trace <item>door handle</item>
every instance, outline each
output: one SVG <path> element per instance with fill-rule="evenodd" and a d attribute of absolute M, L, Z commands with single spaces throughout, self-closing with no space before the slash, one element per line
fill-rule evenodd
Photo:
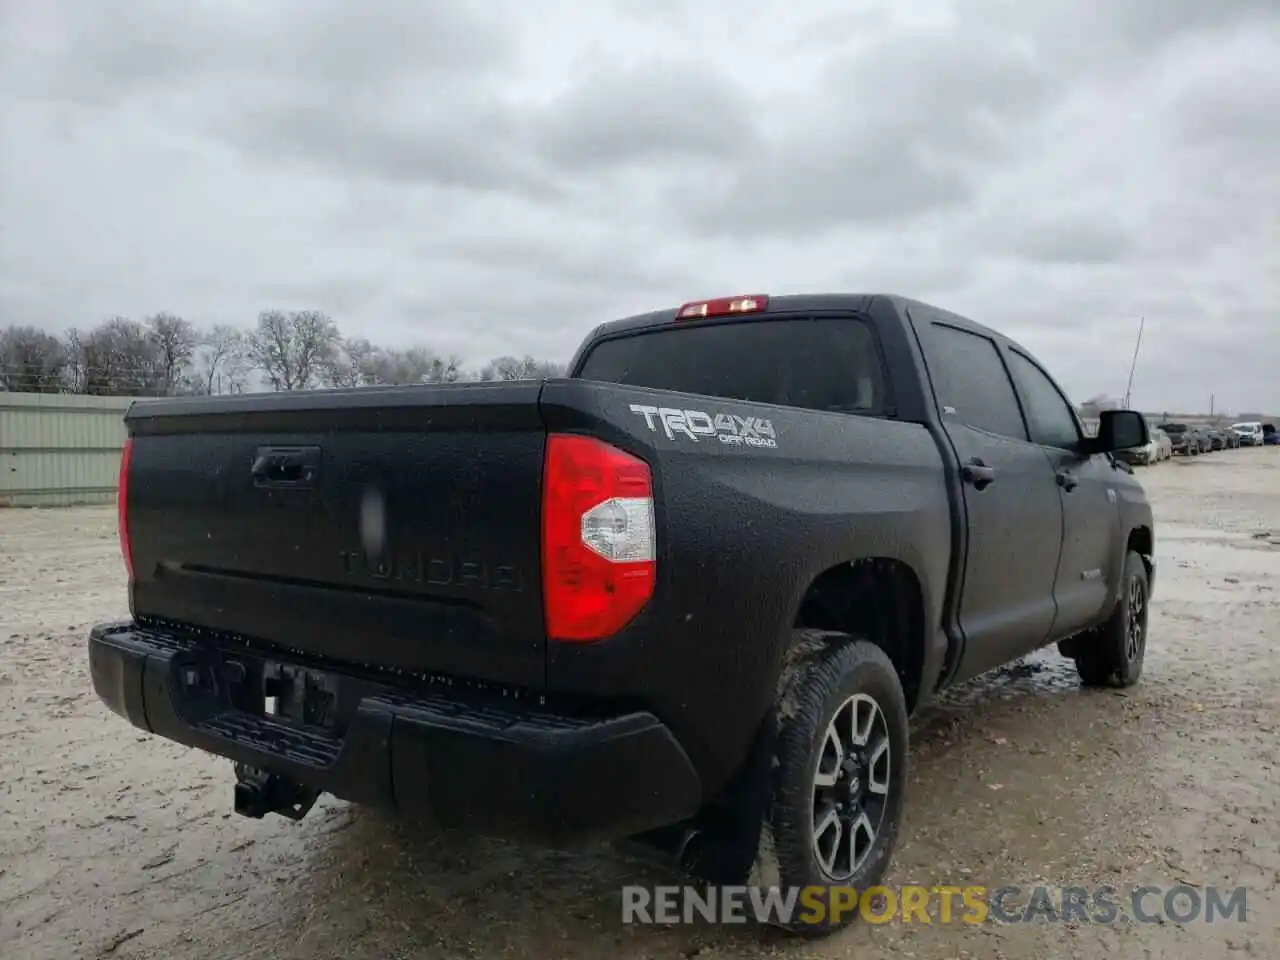
<path fill-rule="evenodd" d="M 964 481 L 971 484 L 979 491 L 983 490 L 995 480 L 996 473 L 994 468 L 985 464 L 980 458 L 974 458 L 962 466 L 961 476 Z"/>
<path fill-rule="evenodd" d="M 1058 484 L 1065 492 L 1069 492 L 1075 489 L 1079 483 L 1078 479 L 1075 474 L 1070 471 L 1062 470 L 1056 474 Z"/>
<path fill-rule="evenodd" d="M 319 472 L 320 456 L 320 447 L 273 448 L 265 447 L 258 449 L 250 471 L 255 487 L 280 487 L 307 488 L 313 486 Z"/>

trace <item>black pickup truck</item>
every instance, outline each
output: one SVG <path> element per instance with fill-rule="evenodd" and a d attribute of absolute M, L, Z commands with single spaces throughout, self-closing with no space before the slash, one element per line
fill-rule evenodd
<path fill-rule="evenodd" d="M 1141 414 L 1109 410 L 1089 437 L 1064 394 L 1031 354 L 1007 338 L 936 306 L 888 295 L 736 296 L 604 323 L 585 338 L 564 379 L 136 401 L 129 409 L 119 491 L 119 531 L 129 579 L 130 620 L 94 627 L 88 645 L 96 694 L 136 727 L 235 761 L 237 811 L 302 817 L 321 792 L 466 830 L 551 843 L 634 838 L 674 851 L 695 875 L 740 883 L 769 848 L 781 885 L 869 885 L 884 875 L 899 832 L 910 714 L 935 692 L 1056 642 L 1088 685 L 1135 683 L 1142 669 L 1153 570 L 1153 515 L 1140 484 L 1111 455 L 1149 440 Z"/>

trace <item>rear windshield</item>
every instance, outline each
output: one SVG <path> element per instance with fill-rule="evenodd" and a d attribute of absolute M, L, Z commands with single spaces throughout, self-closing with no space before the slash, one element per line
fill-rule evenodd
<path fill-rule="evenodd" d="M 1187 426 L 1180 424 L 1160 424 L 1159 428 L 1170 434 L 1181 433 L 1186 432 Z"/>
<path fill-rule="evenodd" d="M 869 324 L 856 318 L 789 318 L 706 324 L 674 325 L 602 341 L 589 351 L 577 375 L 584 379 L 818 410 L 877 415 L 892 413 L 892 402 L 875 332 Z"/>

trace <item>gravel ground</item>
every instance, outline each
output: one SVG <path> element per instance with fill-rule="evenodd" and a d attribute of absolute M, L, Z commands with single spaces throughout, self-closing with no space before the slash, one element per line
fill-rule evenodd
<path fill-rule="evenodd" d="M 927 711 L 915 724 L 905 834 L 890 882 L 1022 886 L 1242 885 L 1249 888 L 1247 921 L 1133 924 L 859 925 L 824 942 L 801 943 L 743 928 L 623 926 L 619 886 L 671 882 L 663 869 L 605 849 L 565 854 L 440 834 L 326 799 L 300 824 L 232 817 L 228 763 L 139 733 L 97 703 L 86 672 L 85 639 L 89 624 L 127 612 L 112 509 L 0 510 L 0 957 L 27 960 L 82 957 L 165 958 L 600 957 L 730 957 L 1095 958 L 1280 957 L 1280 830 L 1276 823 L 1280 777 L 1280 449 L 1240 450 L 1158 465 L 1141 473 L 1156 507 L 1159 570 L 1145 677 L 1125 693 L 1080 691 L 1071 668 L 1051 650 L 967 685 Z"/>

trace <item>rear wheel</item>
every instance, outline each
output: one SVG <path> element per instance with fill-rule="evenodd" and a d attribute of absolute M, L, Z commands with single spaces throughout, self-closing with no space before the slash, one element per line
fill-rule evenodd
<path fill-rule="evenodd" d="M 858 915 L 859 897 L 867 888 L 879 884 L 887 870 L 899 835 L 904 797 L 908 733 L 906 700 L 897 674 L 886 653 L 874 644 L 848 635 L 798 630 L 795 638 L 797 654 L 785 673 L 778 704 L 779 728 L 770 826 L 781 888 L 821 887 L 822 915 L 802 911 L 783 927 L 793 932 L 821 936 L 846 926 Z"/>
<path fill-rule="evenodd" d="M 1119 601 L 1107 622 L 1092 634 L 1081 639 L 1073 650 L 1076 667 L 1083 683 L 1088 686 L 1128 687 L 1136 683 L 1141 676 L 1145 658 L 1149 609 L 1149 580 L 1145 563 L 1140 554 L 1131 550 L 1126 557 Z"/>

